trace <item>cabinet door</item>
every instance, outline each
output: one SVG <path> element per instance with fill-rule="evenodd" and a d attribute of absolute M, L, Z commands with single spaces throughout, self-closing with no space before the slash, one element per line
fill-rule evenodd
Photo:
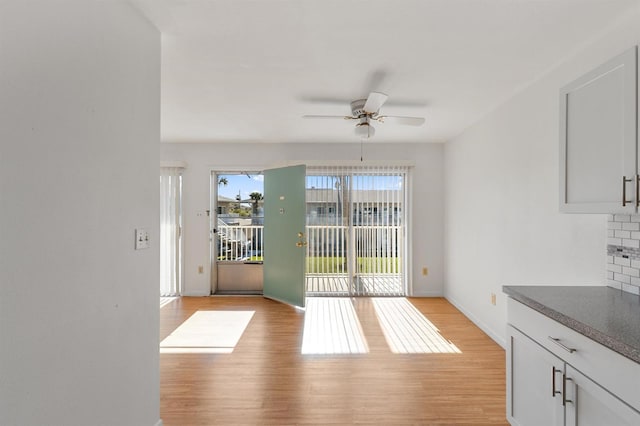
<path fill-rule="evenodd" d="M 633 213 L 636 208 L 636 122 L 637 118 L 636 93 L 637 49 L 634 47 L 561 89 L 560 94 L 560 210 L 564 212 L 587 213 Z M 623 207 L 623 195 L 628 203 Z"/>
<path fill-rule="evenodd" d="M 567 386 L 567 399 L 571 400 L 566 405 L 566 418 L 568 426 L 635 426 L 640 425 L 640 414 L 600 386 L 567 364 L 566 368 Z"/>
<path fill-rule="evenodd" d="M 511 326 L 507 327 L 508 344 L 507 353 L 507 417 L 511 425 L 528 426 L 543 426 L 564 425 L 564 410 L 562 404 L 562 375 L 564 371 L 564 362 L 537 344 L 532 340 Z"/>

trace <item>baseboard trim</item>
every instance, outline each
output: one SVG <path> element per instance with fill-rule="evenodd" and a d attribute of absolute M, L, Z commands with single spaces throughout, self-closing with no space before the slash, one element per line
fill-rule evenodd
<path fill-rule="evenodd" d="M 182 294 L 182 296 L 189 297 L 205 297 L 210 296 L 210 293 L 192 292 L 186 292 Z"/>
<path fill-rule="evenodd" d="M 460 311 L 493 340 L 504 349 L 506 350 L 506 340 L 496 333 L 489 327 L 485 323 L 481 321 L 474 315 L 465 308 L 459 302 L 454 299 L 450 297 L 445 295 L 445 299 L 451 303 L 455 307 Z"/>
<path fill-rule="evenodd" d="M 414 293 L 407 297 L 418 297 L 416 298 L 425 297 L 443 297 L 443 295 L 441 292 L 437 292 L 433 291 L 435 292 L 426 292 Z"/>

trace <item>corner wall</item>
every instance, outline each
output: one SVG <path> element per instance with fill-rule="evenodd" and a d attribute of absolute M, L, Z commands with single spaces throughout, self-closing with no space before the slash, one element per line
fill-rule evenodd
<path fill-rule="evenodd" d="M 360 144 L 295 144 L 229 143 L 195 144 L 165 143 L 161 145 L 161 159 L 165 161 L 186 161 L 188 165 L 183 176 L 183 196 L 185 251 L 185 295 L 206 295 L 210 294 L 209 252 L 209 219 L 205 211 L 209 209 L 210 170 L 235 170 L 239 167 L 257 170 L 284 165 L 287 161 L 358 161 L 360 157 Z M 443 146 L 439 144 L 392 144 L 371 143 L 364 146 L 365 161 L 412 161 L 416 163 L 412 173 L 413 181 L 412 207 L 413 227 L 413 263 L 411 272 L 414 296 L 442 296 L 443 272 L 443 255 L 442 251 L 443 223 L 442 164 Z M 429 267 L 429 276 L 420 275 L 423 266 Z M 199 264 L 204 266 L 204 274 L 197 273 Z"/>
<path fill-rule="evenodd" d="M 505 343 L 506 312 L 505 298 L 501 291 L 501 285 L 606 285 L 606 215 L 561 214 L 558 207 L 559 193 L 559 88 L 640 41 L 640 15 L 636 9 L 605 36 L 558 67 L 504 104 L 445 146 L 445 157 L 445 296 L 498 342 Z M 490 305 L 491 292 L 497 295 L 497 306 Z"/>
<path fill-rule="evenodd" d="M 100 425 L 139 426 L 159 424 L 159 253 L 158 249 L 160 37 L 158 32 L 126 2 L 38 1 L 0 1 L 0 328 L 0 425 Z M 137 226 L 149 229 L 153 248 L 134 252 L 134 230 Z"/>

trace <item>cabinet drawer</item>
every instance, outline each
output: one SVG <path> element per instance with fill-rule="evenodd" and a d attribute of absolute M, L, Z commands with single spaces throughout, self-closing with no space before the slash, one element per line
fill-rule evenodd
<path fill-rule="evenodd" d="M 509 324 L 538 343 L 595 382 L 640 412 L 640 394 L 637 390 L 640 382 L 640 365 L 573 330 L 509 297 L 507 304 Z"/>

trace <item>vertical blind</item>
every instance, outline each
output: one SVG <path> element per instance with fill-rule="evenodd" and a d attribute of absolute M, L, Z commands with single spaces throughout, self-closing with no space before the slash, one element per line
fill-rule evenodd
<path fill-rule="evenodd" d="M 176 296 L 181 294 L 182 276 L 181 233 L 181 205 L 182 167 L 161 167 L 160 180 L 160 296 Z"/>
<path fill-rule="evenodd" d="M 307 173 L 307 220 L 308 244 L 307 281 L 314 275 L 315 282 L 330 283 L 328 293 L 345 293 L 363 295 L 402 295 L 406 293 L 405 267 L 406 263 L 406 198 L 407 166 L 370 166 L 342 167 L 309 167 Z M 323 293 L 322 284 L 307 291 Z M 318 281 L 317 275 L 324 275 L 323 281 Z M 328 280 L 329 275 L 333 277 L 334 281 Z"/>

